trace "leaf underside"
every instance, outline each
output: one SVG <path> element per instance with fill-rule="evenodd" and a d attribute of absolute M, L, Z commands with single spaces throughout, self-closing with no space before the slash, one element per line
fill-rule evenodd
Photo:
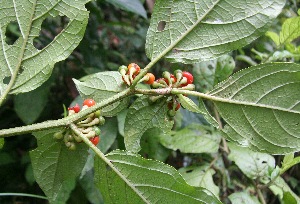
<path fill-rule="evenodd" d="M 53 138 L 53 134 L 62 129 L 52 129 L 50 130 L 34 133 L 34 135 L 37 139 L 38 143 L 38 147 L 34 150 L 30 152 L 30 155 L 35 178 L 37 182 L 51 203 L 65 203 L 69 197 L 69 195 L 75 186 L 77 177 L 79 176 L 86 162 L 88 155 L 88 147 L 83 144 L 77 144 L 76 151 L 68 150 L 63 141 L 57 141 Z"/>
<path fill-rule="evenodd" d="M 49 1 L 43 0 L 39 1 L 35 0 L 31 1 L 20 1 L 6 0 L 1 2 L 0 15 L 0 96 L 8 89 L 10 89 L 9 93 L 14 94 L 30 91 L 38 87 L 47 80 L 50 76 L 55 63 L 63 60 L 67 58 L 80 42 L 84 34 L 88 18 L 88 12 L 85 7 L 86 0 L 71 1 L 69 0 L 59 0 Z M 43 22 L 47 17 L 64 16 L 69 19 L 68 25 L 55 37 L 53 41 L 44 48 L 39 50 L 34 46 L 33 41 L 39 34 Z M 5 35 L 8 24 L 12 22 L 17 22 L 21 35 L 13 44 L 7 44 Z M 9 88 L 8 83 L 14 85 Z"/>
<path fill-rule="evenodd" d="M 253 150 L 263 152 L 274 154 L 283 154 L 291 152 L 299 151 L 300 147 L 300 94 L 299 90 L 300 84 L 300 65 L 289 63 L 274 63 L 270 64 L 263 64 L 243 70 L 235 74 L 227 80 L 219 84 L 209 93 L 217 108 L 222 117 L 227 123 L 223 131 L 226 138 L 242 146 L 249 147 Z"/>
<path fill-rule="evenodd" d="M 102 72 L 86 76 L 82 80 L 82 82 L 75 79 L 73 79 L 78 90 L 80 94 L 83 99 L 89 98 L 93 98 L 97 103 L 111 97 L 125 89 L 126 87 L 123 81 L 122 82 L 122 77 L 120 73 L 115 71 L 109 71 L 107 72 Z M 112 104 L 108 106 L 103 108 L 101 115 L 106 116 L 114 116 L 128 106 L 130 98 L 126 98 Z"/>
<path fill-rule="evenodd" d="M 150 103 L 148 96 L 142 96 L 137 99 L 130 107 L 126 116 L 124 132 L 124 139 L 126 150 L 137 153 L 141 150 L 140 144 L 140 140 L 144 133 L 148 130 L 154 128 L 161 131 L 162 133 L 166 133 L 170 131 L 173 126 L 173 120 L 170 119 L 167 114 L 168 109 L 166 99 L 159 100 L 154 103 Z"/>
<path fill-rule="evenodd" d="M 172 167 L 157 161 L 144 159 L 138 155 L 126 152 L 119 151 L 115 151 L 106 155 L 106 156 L 117 170 L 122 176 L 118 175 L 108 166 L 104 162 L 97 158 L 95 162 L 95 176 L 97 184 L 101 191 L 104 197 L 105 203 L 167 203 L 190 203 L 221 204 L 221 202 L 211 193 L 205 189 L 200 187 L 195 187 L 189 186 L 178 172 Z"/>
<path fill-rule="evenodd" d="M 155 3 L 154 12 L 151 18 L 151 23 L 147 34 L 146 51 L 147 56 L 152 60 L 160 55 L 163 51 L 168 50 L 166 58 L 173 62 L 193 63 L 212 59 L 248 44 L 264 33 L 270 21 L 278 15 L 285 4 L 286 0 L 241 0 L 237 1 L 227 0 L 207 0 L 203 1 L 193 0 L 189 1 L 175 0 L 157 0 Z"/>

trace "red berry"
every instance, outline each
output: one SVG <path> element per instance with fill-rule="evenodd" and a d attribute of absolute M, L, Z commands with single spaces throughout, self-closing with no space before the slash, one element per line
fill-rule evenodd
<path fill-rule="evenodd" d="M 85 101 L 84 99 L 83 105 L 85 105 L 89 107 L 93 106 L 97 103 L 92 99 L 86 99 Z"/>
<path fill-rule="evenodd" d="M 100 137 L 98 136 L 96 136 L 89 139 L 94 145 L 97 145 L 99 143 L 100 139 Z"/>
<path fill-rule="evenodd" d="M 148 73 L 145 75 L 149 77 L 150 78 L 146 81 L 144 82 L 147 84 L 153 84 L 154 80 L 155 82 L 155 77 L 152 73 Z"/>
<path fill-rule="evenodd" d="M 181 86 L 185 86 L 189 84 L 192 84 L 193 82 L 193 76 L 190 72 L 184 71 L 182 72 L 182 76 L 187 78 L 187 83 L 181 85 Z"/>
<path fill-rule="evenodd" d="M 73 108 L 73 109 L 77 114 L 80 110 L 80 108 L 79 104 L 76 104 Z"/>
<path fill-rule="evenodd" d="M 80 111 L 80 107 L 77 103 L 75 106 L 67 108 L 69 109 L 67 110 L 72 110 L 76 113 L 78 113 Z"/>

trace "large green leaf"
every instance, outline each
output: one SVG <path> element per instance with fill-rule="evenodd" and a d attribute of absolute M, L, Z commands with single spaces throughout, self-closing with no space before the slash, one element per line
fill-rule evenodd
<path fill-rule="evenodd" d="M 205 93 L 212 90 L 214 85 L 228 78 L 232 73 L 235 67 L 235 62 L 233 58 L 228 55 L 224 55 L 214 60 L 206 61 L 194 64 L 193 67 L 192 71 L 194 78 L 194 83 L 196 87 L 196 90 L 200 91 Z"/>
<path fill-rule="evenodd" d="M 35 178 L 37 182 L 44 192 L 47 197 L 51 203 L 65 203 L 68 199 L 71 192 L 75 186 L 77 177 L 79 176 L 86 162 L 88 155 L 88 149 L 87 145 L 83 144 L 77 144 L 76 151 L 72 151 L 68 149 L 65 145 L 63 141 L 57 141 L 53 138 L 53 134 L 60 129 L 53 129 L 34 133 L 34 136 L 37 138 L 38 146 L 36 149 L 30 152 L 30 155 Z"/>
<path fill-rule="evenodd" d="M 226 138 L 245 147 L 249 147 L 254 150 L 268 153 L 279 154 L 283 154 L 300 150 L 300 94 L 299 90 L 300 80 L 300 65 L 289 63 L 273 63 L 269 64 L 263 64 L 243 70 L 235 74 L 227 80 L 219 84 L 208 94 L 210 99 L 214 102 L 218 110 L 222 117 L 227 123 L 223 131 Z"/>
<path fill-rule="evenodd" d="M 197 124 L 192 124 L 179 131 L 178 131 L 173 135 L 162 135 L 161 138 L 161 143 L 168 148 L 169 148 L 176 151 L 176 150 L 180 150 L 181 152 L 188 153 L 215 153 L 218 151 L 221 138 L 220 133 L 216 131 L 212 128 L 208 126 L 205 126 Z"/>
<path fill-rule="evenodd" d="M 229 198 L 232 204 L 260 204 L 260 203 L 256 197 L 252 196 L 246 192 L 237 192 L 235 193 L 234 193 L 230 195 L 229 194 Z"/>
<path fill-rule="evenodd" d="M 18 93 L 27 92 L 36 88 L 48 79 L 51 74 L 54 64 L 67 58 L 80 42 L 84 34 L 88 18 L 88 12 L 85 7 L 87 0 L 80 0 L 76 1 L 68 0 L 63 1 L 59 0 L 48 1 L 44 0 L 38 1 L 20 1 L 7 0 L 1 1 L 0 26 L 0 95 L 1 93 L 0 104 L 7 93 Z M 66 16 L 69 20 L 68 25 L 57 35 L 53 41 L 44 48 L 40 50 L 36 49 L 33 43 L 34 38 L 38 37 L 41 29 L 42 22 L 48 17 L 55 17 L 57 16 Z M 7 26 L 12 22 L 17 22 L 21 35 L 13 44 L 7 44 L 5 35 Z"/>
<path fill-rule="evenodd" d="M 100 189 L 106 203 L 132 203 L 136 204 L 143 203 L 162 203 L 166 204 L 170 203 L 174 204 L 189 203 L 221 204 L 222 203 L 205 188 L 189 186 L 178 172 L 172 167 L 157 161 L 144 159 L 138 155 L 126 152 L 118 151 L 107 154 L 107 158 L 113 166 L 110 167 L 97 157 L 95 163 L 95 177 L 97 185 Z"/>
<path fill-rule="evenodd" d="M 140 140 L 143 134 L 148 130 L 154 128 L 159 130 L 163 133 L 166 133 L 170 131 L 173 125 L 173 120 L 170 120 L 167 114 L 168 109 L 166 100 L 164 98 L 155 102 L 156 103 L 150 103 L 148 96 L 142 96 L 137 99 L 130 107 L 128 112 L 126 116 L 124 132 L 124 139 L 125 145 L 127 150 L 137 153 L 140 149 Z"/>
<path fill-rule="evenodd" d="M 193 166 L 180 168 L 178 171 L 183 177 L 189 185 L 198 187 L 202 187 L 207 189 L 210 190 L 217 198 L 219 195 L 220 188 L 214 183 L 213 178 L 214 173 L 215 175 L 215 170 L 211 169 L 209 166 L 209 164 L 205 164 L 205 165 L 198 167 Z"/>
<path fill-rule="evenodd" d="M 240 147 L 229 143 L 228 145 L 230 149 L 229 159 L 235 162 L 236 164 L 242 171 L 246 176 L 252 179 L 262 178 L 264 177 L 266 178 L 269 174 L 269 169 L 274 169 L 275 167 L 275 160 L 272 156 L 265 153 L 255 152 L 252 151 L 246 148 Z"/>
<path fill-rule="evenodd" d="M 30 92 L 24 93 L 19 94 L 14 96 L 14 108 L 17 114 L 25 124 L 31 124 L 37 120 L 47 104 L 48 100 L 48 96 L 50 88 L 48 81 L 46 83 L 34 90 Z"/>
<path fill-rule="evenodd" d="M 120 92 L 126 88 L 125 84 L 122 80 L 122 77 L 120 73 L 115 71 L 109 71 L 105 72 L 102 72 L 86 76 L 81 81 L 73 79 L 80 94 L 83 99 L 89 98 L 93 98 L 97 102 L 104 100 Z M 124 99 L 116 102 L 108 106 L 103 108 L 101 114 L 104 116 L 113 116 L 128 106 L 129 102 L 129 97 Z"/>
<path fill-rule="evenodd" d="M 106 118 L 106 121 L 104 125 L 99 127 L 101 130 L 100 138 L 101 138 L 99 143 L 98 146 L 100 150 L 104 153 L 106 153 L 111 146 L 115 140 L 117 136 L 118 129 L 116 128 L 118 124 L 117 123 L 117 119 L 115 118 Z"/>
<path fill-rule="evenodd" d="M 161 55 L 167 53 L 166 58 L 174 62 L 192 63 L 211 59 L 246 45 L 253 41 L 266 31 L 266 28 L 270 21 L 279 14 L 286 1 L 284 0 L 241 0 L 237 1 L 223 0 L 188 1 L 180 0 L 157 0 L 155 3 L 154 12 L 152 16 L 149 31 L 148 29 L 146 48 L 147 56 L 152 60 Z"/>

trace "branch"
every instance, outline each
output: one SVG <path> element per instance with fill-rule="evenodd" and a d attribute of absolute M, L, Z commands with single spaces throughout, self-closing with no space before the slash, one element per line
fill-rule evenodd
<path fill-rule="evenodd" d="M 3 137 L 13 136 L 23 134 L 39 131 L 55 127 L 62 127 L 70 125 L 72 123 L 80 120 L 86 116 L 98 110 L 111 104 L 112 103 L 122 99 L 129 96 L 133 94 L 131 90 L 128 88 L 109 98 L 100 102 L 93 106 L 76 114 L 60 119 L 56 120 L 47 121 L 30 125 L 0 130 L 0 138 Z"/>

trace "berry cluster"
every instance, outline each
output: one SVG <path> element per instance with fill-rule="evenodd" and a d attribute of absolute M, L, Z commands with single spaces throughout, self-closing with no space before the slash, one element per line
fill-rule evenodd
<path fill-rule="evenodd" d="M 189 72 L 180 70 L 176 70 L 173 74 L 167 71 L 163 72 L 162 77 L 155 80 L 155 76 L 151 73 L 147 73 L 139 82 L 143 82 L 147 84 L 151 85 L 151 87 L 155 89 L 160 88 L 178 88 L 188 90 L 194 90 L 195 87 L 193 83 L 194 79 L 193 75 Z M 119 67 L 119 72 L 121 73 L 123 81 L 129 86 L 131 85 L 135 77 L 139 74 L 141 69 L 140 68 L 137 64 L 133 63 L 132 63 L 127 66 L 127 67 L 123 65 Z M 181 106 L 178 100 L 176 95 L 172 95 L 172 97 L 168 98 L 168 107 L 169 111 L 168 113 L 171 117 L 175 116 L 176 112 Z M 155 101 L 160 98 L 164 96 L 162 95 L 158 96 L 156 96 L 150 97 L 150 101 Z"/>
<path fill-rule="evenodd" d="M 100 110 L 95 111 L 97 112 L 92 113 L 82 120 L 76 123 L 76 125 L 83 135 L 84 134 L 95 146 L 99 143 L 101 130 L 96 126 L 98 125 L 102 125 L 106 122 L 105 121 L 104 117 L 100 115 Z M 76 148 L 76 143 L 74 142 L 81 143 L 82 139 L 78 136 L 71 130 L 67 128 L 63 130 L 58 132 L 54 133 L 54 138 L 59 140 L 63 139 L 63 142 L 64 140 L 66 146 L 71 150 L 75 150 Z M 95 105 L 97 103 L 92 99 L 88 99 L 84 100 L 83 105 L 81 110 L 84 110 L 90 107 Z M 71 107 L 68 108 L 68 115 L 71 115 L 80 112 L 80 107 L 77 103 L 75 106 Z"/>
<path fill-rule="evenodd" d="M 155 88 L 168 88 L 166 87 L 173 88 L 177 88 L 186 87 L 186 89 L 190 89 L 192 90 L 194 89 L 193 80 L 193 75 L 189 72 L 180 70 L 176 70 L 173 75 L 171 73 L 166 71 L 162 73 L 163 78 L 160 78 L 153 82 L 152 87 Z"/>

